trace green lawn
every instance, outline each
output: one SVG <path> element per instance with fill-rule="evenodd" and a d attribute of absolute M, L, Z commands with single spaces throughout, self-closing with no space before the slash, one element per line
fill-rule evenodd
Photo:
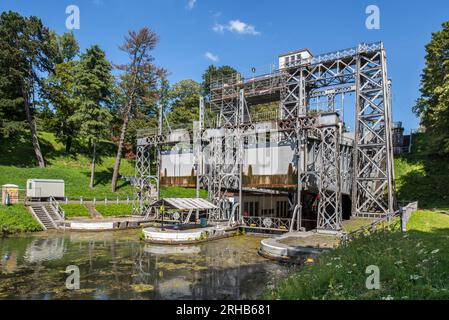
<path fill-rule="evenodd" d="M 90 217 L 90 214 L 88 210 L 84 205 L 78 204 L 61 204 L 61 208 L 64 210 L 66 219 L 67 218 L 82 217 Z"/>
<path fill-rule="evenodd" d="M 413 134 L 412 153 L 410 154 L 395 157 L 395 166 L 396 184 L 399 200 L 410 201 L 414 201 L 418 200 L 420 208 L 426 209 L 441 208 L 449 208 L 449 189 L 447 186 L 449 179 L 449 159 L 438 155 L 429 153 L 428 146 L 431 142 L 425 133 Z"/>
<path fill-rule="evenodd" d="M 99 143 L 98 151 L 101 156 L 97 164 L 95 184 L 93 189 L 89 189 L 90 171 L 90 157 L 84 153 L 70 154 L 65 153 L 63 144 L 58 141 L 52 133 L 40 132 L 39 136 L 43 152 L 47 161 L 47 167 L 43 169 L 37 167 L 33 151 L 27 137 L 19 137 L 12 141 L 0 141 L 0 185 L 8 183 L 17 184 L 22 189 L 26 189 L 26 179 L 37 178 L 63 179 L 65 183 L 65 190 L 66 196 L 72 199 L 78 199 L 81 195 L 84 200 L 92 200 L 95 196 L 99 201 L 106 197 L 112 200 L 117 198 L 124 199 L 133 197 L 134 188 L 127 182 L 119 180 L 116 194 L 111 191 L 111 182 L 116 146 L 106 140 Z M 195 190 L 178 187 L 161 187 L 161 197 L 195 197 Z M 124 176 L 131 176 L 135 174 L 133 162 L 123 159 L 121 163 L 120 174 Z M 206 197 L 206 191 L 202 189 L 201 196 Z"/>
<path fill-rule="evenodd" d="M 344 232 L 351 232 L 359 229 L 364 226 L 371 224 L 374 220 L 375 219 L 363 218 L 356 218 L 352 217 L 351 219 L 347 220 L 344 221 L 342 227 Z"/>
<path fill-rule="evenodd" d="M 118 181 L 118 188 L 116 193 L 111 192 L 111 186 L 112 170 L 115 159 L 116 145 L 107 141 L 100 141 L 97 148 L 99 157 L 96 169 L 95 188 L 89 189 L 90 171 L 90 156 L 85 148 L 78 147 L 78 152 L 74 154 L 67 154 L 62 143 L 58 141 L 54 134 L 40 131 L 39 135 L 41 148 L 47 162 L 47 167 L 42 169 L 37 167 L 33 149 L 30 142 L 30 137 L 25 134 L 19 135 L 5 139 L 0 139 L 0 185 L 10 183 L 19 185 L 20 189 L 25 189 L 27 179 L 38 178 L 61 179 L 65 180 L 65 194 L 70 199 L 78 199 L 82 196 L 84 200 L 91 200 L 95 197 L 100 202 L 106 197 L 111 200 L 133 198 L 134 188 L 128 183 L 122 180 Z M 40 226 L 22 205 L 9 208 L 0 207 L 0 232 L 5 233 L 14 233 L 41 230 Z M 131 215 L 131 205 L 105 205 L 98 204 L 97 208 L 104 216 Z M 161 197 L 195 197 L 195 190 L 178 187 L 161 187 Z M 67 218 L 80 217 L 91 217 L 85 205 L 74 204 L 61 204 Z M 121 165 L 120 174 L 124 176 L 131 176 L 135 175 L 133 162 L 123 158 Z M 206 190 L 201 190 L 201 196 L 206 198 Z M 24 190 L 19 194 L 24 198 Z"/>
<path fill-rule="evenodd" d="M 131 215 L 132 213 L 132 204 L 110 204 L 106 205 L 102 204 L 97 204 L 95 207 L 98 212 L 104 217 L 118 216 L 122 216 Z"/>
<path fill-rule="evenodd" d="M 40 231 L 43 229 L 40 225 L 33 217 L 29 212 L 25 206 L 21 205 L 15 205 L 7 207 L 0 205 L 0 235 L 5 234 L 10 234 L 22 232 Z"/>
<path fill-rule="evenodd" d="M 405 233 L 397 231 L 380 231 L 370 236 L 352 241 L 347 247 L 341 247 L 318 257 L 314 264 L 304 266 L 302 270 L 281 281 L 272 289 L 265 293 L 264 298 L 273 299 L 449 299 L 449 215 L 428 211 L 418 211 L 413 215 L 408 224 L 409 231 Z M 368 290 L 365 285 L 368 274 L 364 273 L 369 265 L 378 266 L 380 271 L 380 290 Z"/>
<path fill-rule="evenodd" d="M 115 198 L 118 196 L 122 198 L 131 197 L 134 190 L 131 185 L 122 180 L 118 181 L 118 188 L 116 193 L 111 192 L 111 184 L 112 170 L 115 159 L 115 145 L 109 142 L 103 141 L 99 144 L 99 153 L 101 156 L 97 164 L 96 173 L 95 186 L 93 190 L 89 189 L 90 171 L 90 157 L 85 153 L 70 154 L 65 153 L 64 146 L 58 142 L 53 134 L 45 132 L 40 132 L 39 136 L 42 150 L 47 161 L 47 167 L 43 169 L 36 167 L 34 153 L 27 137 L 20 137 L 13 141 L 0 141 L 0 185 L 8 183 L 18 184 L 21 189 L 25 189 L 26 185 L 26 180 L 32 178 L 38 178 L 61 179 L 65 180 L 65 192 L 68 197 L 75 198 L 82 196 L 87 200 L 95 197 L 100 198 L 104 197 Z M 121 165 L 120 174 L 126 176 L 134 175 L 134 163 L 123 158 Z"/>

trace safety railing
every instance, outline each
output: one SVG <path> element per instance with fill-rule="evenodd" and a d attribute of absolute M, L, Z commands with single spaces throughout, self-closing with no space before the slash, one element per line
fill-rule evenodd
<path fill-rule="evenodd" d="M 50 200 L 50 204 L 54 210 L 54 211 L 60 220 L 63 221 L 65 220 L 65 213 L 63 209 L 61 207 L 58 201 L 52 196 L 48 199 Z"/>
<path fill-rule="evenodd" d="M 115 197 L 117 198 L 99 197 L 90 197 L 81 196 L 77 197 L 66 197 L 63 201 L 64 204 L 90 204 L 94 205 L 99 204 L 132 204 L 132 199 L 128 196 L 127 198 L 123 198 Z"/>
<path fill-rule="evenodd" d="M 353 56 L 360 53 L 367 53 L 377 51 L 382 48 L 382 42 L 376 42 L 372 43 L 362 43 L 355 47 L 345 49 L 327 53 L 316 56 L 310 58 L 310 64 L 316 64 L 325 62 L 333 60 L 340 59 Z"/>
<path fill-rule="evenodd" d="M 394 214 L 386 216 L 377 220 L 372 223 L 362 227 L 354 231 L 347 233 L 342 233 L 341 238 L 341 245 L 347 245 L 351 241 L 372 234 L 377 231 L 391 226 L 391 223 L 396 222 L 393 217 L 397 217 L 400 213 L 399 209 Z"/>
<path fill-rule="evenodd" d="M 290 227 L 291 219 L 287 218 L 270 217 L 254 216 L 244 216 L 242 219 L 245 226 L 250 228 L 267 229 L 273 229 L 283 231 L 289 231 Z"/>
<path fill-rule="evenodd" d="M 377 220 L 372 223 L 362 227 L 354 231 L 347 233 L 343 233 L 341 237 L 341 245 L 347 245 L 351 241 L 355 239 L 370 235 L 379 230 L 392 229 L 396 228 L 399 222 L 401 231 L 406 231 L 405 227 L 412 214 L 418 209 L 418 202 L 413 202 L 403 207 L 391 214 Z"/>
<path fill-rule="evenodd" d="M 169 134 L 175 132 L 184 131 L 188 131 L 188 132 L 192 131 L 193 127 L 193 125 L 191 124 L 187 124 L 183 123 L 185 124 L 180 124 L 167 126 L 163 126 L 162 130 L 162 134 L 164 135 Z M 151 136 L 155 136 L 159 134 L 159 130 L 156 126 L 156 128 L 152 128 L 138 129 L 136 133 L 137 138 L 143 138 Z"/>
<path fill-rule="evenodd" d="M 163 220 L 169 222 L 181 222 L 185 221 L 189 213 L 187 212 L 171 211 L 173 212 L 164 212 L 163 214 L 159 213 L 156 217 L 157 220 Z"/>

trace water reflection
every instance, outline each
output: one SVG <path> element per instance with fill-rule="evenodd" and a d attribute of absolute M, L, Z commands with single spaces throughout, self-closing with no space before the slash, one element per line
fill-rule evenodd
<path fill-rule="evenodd" d="M 92 233 L 59 233 L 37 236 L 0 239 L 0 298 L 71 299 L 222 299 L 230 298 L 239 299 L 255 298 L 272 281 L 288 272 L 288 267 L 267 261 L 256 254 L 260 238 L 248 237 L 235 237 L 192 246 L 171 246 L 144 244 L 138 240 L 139 231 L 128 231 Z M 69 265 L 78 265 L 81 273 L 81 289 L 76 291 L 68 291 L 64 285 L 66 277 L 65 268 Z"/>
<path fill-rule="evenodd" d="M 3 253 L 0 262 L 0 272 L 3 273 L 13 273 L 17 266 L 17 251 L 14 251 L 10 253 Z"/>
<path fill-rule="evenodd" d="M 173 246 L 161 245 L 145 244 L 144 248 L 144 252 L 146 253 L 153 254 L 160 254 L 164 255 L 169 254 L 197 254 L 201 252 L 201 247 L 199 246 L 194 245 L 184 246 L 186 245 Z"/>
<path fill-rule="evenodd" d="M 29 263 L 37 263 L 45 261 L 60 259 L 64 256 L 65 247 L 64 246 L 64 236 L 59 236 L 60 237 L 40 238 L 34 239 L 27 247 L 24 256 L 24 260 Z"/>

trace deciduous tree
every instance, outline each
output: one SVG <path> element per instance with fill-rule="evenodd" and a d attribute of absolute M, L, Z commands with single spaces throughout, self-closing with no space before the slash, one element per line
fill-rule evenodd
<path fill-rule="evenodd" d="M 194 121 L 198 120 L 199 116 L 199 98 L 201 94 L 201 85 L 193 80 L 182 80 L 172 86 L 168 92 L 169 102 L 169 109 L 168 118 L 170 125 L 175 127 L 184 124 L 190 124 Z"/>
<path fill-rule="evenodd" d="M 31 133 L 32 143 L 37 160 L 40 167 L 45 167 L 45 161 L 43 156 L 41 150 L 34 117 L 34 99 L 37 88 L 40 87 L 42 75 L 53 70 L 53 63 L 55 55 L 52 44 L 52 38 L 49 29 L 44 26 L 39 18 L 34 16 L 28 17 L 23 17 L 17 13 L 9 11 L 10 12 L 3 12 L 0 16 L 0 94 L 1 98 L 0 107 L 5 115 L 11 113 L 19 117 L 23 114 Z"/>
<path fill-rule="evenodd" d="M 435 148 L 434 152 L 449 155 L 449 57 L 449 21 L 442 24 L 442 30 L 433 33 L 430 43 L 426 45 L 425 67 L 421 77 L 421 96 L 418 100 L 414 108 L 415 113 L 420 116 L 422 125 L 426 128 L 432 139 L 431 145 Z"/>
<path fill-rule="evenodd" d="M 159 40 L 157 34 L 148 28 L 144 27 L 138 31 L 130 31 L 126 37 L 124 42 L 120 49 L 128 55 L 129 63 L 117 66 L 122 72 L 120 86 L 123 92 L 124 100 L 124 104 L 121 109 L 121 113 L 123 120 L 118 145 L 117 153 L 113 172 L 111 188 L 115 193 L 119 173 L 123 150 L 130 118 L 135 111 L 141 107 L 138 106 L 148 106 L 154 99 L 157 93 L 156 88 L 157 84 L 157 80 L 165 74 L 165 70 L 154 65 L 154 58 L 150 53 L 156 46 Z"/>
<path fill-rule="evenodd" d="M 54 35 L 53 44 L 56 52 L 54 72 L 48 76 L 43 83 L 43 87 L 40 94 L 50 103 L 53 108 L 53 118 L 51 122 L 51 128 L 55 133 L 56 137 L 62 141 L 65 145 L 66 152 L 70 153 L 73 141 L 77 136 L 79 128 L 74 120 L 74 115 L 78 107 L 77 95 L 76 78 L 79 68 L 79 61 L 73 60 L 79 53 L 79 46 L 73 34 L 68 32 L 60 36 Z"/>

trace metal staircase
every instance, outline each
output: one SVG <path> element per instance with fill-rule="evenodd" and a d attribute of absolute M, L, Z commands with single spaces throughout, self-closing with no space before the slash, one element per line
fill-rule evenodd
<path fill-rule="evenodd" d="M 29 207 L 31 212 L 35 218 L 42 226 L 45 230 L 56 229 L 57 227 L 56 223 L 55 222 L 51 216 L 50 216 L 45 207 L 39 203 L 37 204 L 31 204 Z"/>
<path fill-rule="evenodd" d="M 61 207 L 60 207 L 58 202 L 52 197 L 50 197 L 50 201 L 42 203 L 30 203 L 29 205 L 30 211 L 35 218 L 42 226 L 45 230 L 56 229 L 64 226 L 65 218 L 65 214 Z"/>
<path fill-rule="evenodd" d="M 44 206 L 44 208 L 49 215 L 55 223 L 61 220 L 61 217 L 57 214 L 56 210 L 53 206 L 52 204 L 48 203 L 47 202 Z"/>

